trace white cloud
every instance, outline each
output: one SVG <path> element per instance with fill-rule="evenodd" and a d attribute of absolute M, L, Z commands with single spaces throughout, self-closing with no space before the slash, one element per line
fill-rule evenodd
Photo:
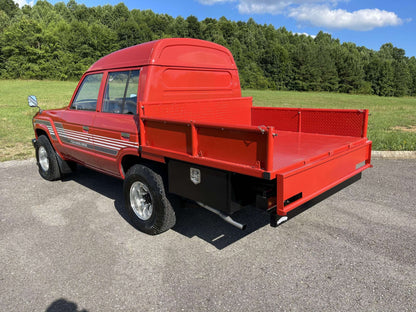
<path fill-rule="evenodd" d="M 265 13 L 274 14 L 280 14 L 284 12 L 288 8 L 293 5 L 305 4 L 312 3 L 318 3 L 324 0 L 239 0 L 238 8 L 240 13 L 244 14 L 248 14 L 252 13 L 257 14 Z M 333 2 L 333 0 L 327 0 L 327 2 Z"/>
<path fill-rule="evenodd" d="M 237 0 L 198 0 L 199 3 L 206 5 L 213 5 L 219 3 L 233 2 Z"/>
<path fill-rule="evenodd" d="M 347 2 L 351 0 L 198 0 L 200 3 L 210 5 L 228 2 L 237 2 L 237 7 L 240 13 L 245 14 L 282 14 L 292 18 L 299 22 L 319 27 L 324 27 L 328 29 L 346 29 L 362 31 L 368 31 L 378 27 L 397 26 L 409 21 L 409 19 L 404 20 L 398 17 L 396 13 L 383 10 L 377 8 L 371 9 L 363 9 L 351 12 L 341 9 L 336 8 L 340 2 Z"/>
<path fill-rule="evenodd" d="M 249 13 L 260 14 L 265 13 L 278 14 L 282 13 L 285 9 L 292 5 L 297 4 L 320 3 L 324 1 L 329 3 L 343 1 L 349 1 L 347 0 L 197 0 L 200 4 L 211 5 L 219 3 L 234 2 L 238 2 L 237 6 L 240 13 L 245 14 L 251 14 Z"/>
<path fill-rule="evenodd" d="M 33 6 L 34 4 L 34 0 L 27 2 L 29 1 L 23 0 L 14 0 L 14 2 L 18 4 L 21 9 L 24 5 L 26 5 Z"/>
<path fill-rule="evenodd" d="M 277 14 L 282 13 L 287 6 L 291 4 L 289 1 L 270 1 L 264 0 L 256 1 L 244 0 L 240 0 L 238 5 L 238 9 L 240 13 L 246 14 L 255 13 L 259 14 L 260 13 L 266 13 Z"/>
<path fill-rule="evenodd" d="M 346 29 L 362 31 L 368 31 L 377 27 L 394 26 L 401 25 L 404 21 L 393 12 L 377 9 L 364 9 L 351 12 L 340 9 L 331 9 L 326 6 L 316 6 L 304 5 L 296 8 L 291 8 L 288 15 L 298 21 L 308 23 L 314 26 L 330 28 Z"/>

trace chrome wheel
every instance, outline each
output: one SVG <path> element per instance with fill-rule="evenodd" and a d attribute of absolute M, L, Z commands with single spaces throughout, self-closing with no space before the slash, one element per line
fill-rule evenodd
<path fill-rule="evenodd" d="M 49 161 L 47 152 L 44 146 L 40 146 L 38 150 L 38 157 L 39 163 L 43 171 L 45 171 L 45 172 L 49 170 Z"/>
<path fill-rule="evenodd" d="M 150 192 L 148 187 L 140 181 L 136 181 L 131 185 L 130 190 L 130 203 L 133 210 L 137 217 L 144 221 L 148 220 L 152 216 L 153 210 L 153 203 L 152 196 Z"/>

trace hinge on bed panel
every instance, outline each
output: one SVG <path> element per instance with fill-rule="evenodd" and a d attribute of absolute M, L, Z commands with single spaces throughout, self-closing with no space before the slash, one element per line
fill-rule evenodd
<path fill-rule="evenodd" d="M 263 135 L 266 131 L 267 129 L 267 127 L 265 125 L 262 125 L 258 126 L 258 128 Z"/>

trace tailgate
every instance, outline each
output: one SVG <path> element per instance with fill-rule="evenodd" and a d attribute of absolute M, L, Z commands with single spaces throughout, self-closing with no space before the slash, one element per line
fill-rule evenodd
<path fill-rule="evenodd" d="M 276 211 L 278 215 L 285 216 L 288 212 L 319 195 L 365 170 L 371 166 L 371 141 L 365 141 L 358 145 L 351 146 L 345 151 L 333 154 L 329 153 L 321 158 L 294 169 L 289 169 L 284 172 L 277 173 L 277 196 Z"/>

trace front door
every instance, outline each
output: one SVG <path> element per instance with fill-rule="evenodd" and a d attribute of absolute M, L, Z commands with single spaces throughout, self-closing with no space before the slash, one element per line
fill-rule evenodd
<path fill-rule="evenodd" d="M 100 88 L 104 73 L 88 74 L 83 79 L 69 108 L 65 110 L 59 111 L 59 116 L 55 120 L 55 125 L 61 146 L 60 150 L 65 157 L 75 160 L 90 167 L 96 167 L 96 161 L 93 140 L 91 132 L 96 114 L 97 103 L 101 95 Z"/>

